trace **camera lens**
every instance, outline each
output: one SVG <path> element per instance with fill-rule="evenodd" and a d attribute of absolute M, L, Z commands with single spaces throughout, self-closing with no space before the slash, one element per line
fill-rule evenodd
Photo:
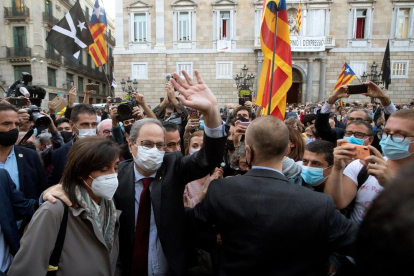
<path fill-rule="evenodd" d="M 127 119 L 127 118 L 132 116 L 132 110 L 128 104 L 123 104 L 119 105 L 117 110 L 119 117 L 123 120 Z"/>
<path fill-rule="evenodd" d="M 49 118 L 37 112 L 35 113 L 33 113 L 33 121 L 36 127 L 41 128 L 47 128 L 49 126 L 50 122 Z"/>

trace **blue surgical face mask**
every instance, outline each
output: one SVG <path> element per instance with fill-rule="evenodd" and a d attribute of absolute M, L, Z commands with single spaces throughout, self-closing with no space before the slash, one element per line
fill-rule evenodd
<path fill-rule="evenodd" d="M 409 148 L 410 144 L 414 142 L 407 139 L 406 139 L 402 142 L 396 142 L 392 141 L 391 136 L 389 136 L 385 139 L 382 139 L 379 144 L 380 144 L 382 151 L 387 158 L 391 160 L 398 160 L 403 159 L 409 157 L 412 153 L 409 152 Z"/>
<path fill-rule="evenodd" d="M 233 109 L 229 109 L 229 114 L 232 114 Z"/>
<path fill-rule="evenodd" d="M 316 139 L 317 138 L 313 138 L 305 137 L 305 140 L 307 144 L 314 142 Z"/>
<path fill-rule="evenodd" d="M 360 138 L 357 138 L 353 135 L 349 137 L 343 137 L 343 139 L 347 140 L 351 144 L 359 145 L 363 145 L 363 144 L 365 140 Z"/>
<path fill-rule="evenodd" d="M 332 166 L 325 168 L 318 168 L 306 166 L 302 166 L 301 176 L 306 183 L 311 186 L 317 186 L 321 184 L 326 179 L 323 175 L 323 171 L 326 169 L 330 168 Z"/>

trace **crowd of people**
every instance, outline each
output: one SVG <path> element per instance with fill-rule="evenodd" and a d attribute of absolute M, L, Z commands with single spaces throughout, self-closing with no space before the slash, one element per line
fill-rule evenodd
<path fill-rule="evenodd" d="M 243 105 L 230 103 L 220 109 L 213 93 L 195 69 L 193 80 L 183 71 L 184 79 L 175 73 L 165 86 L 165 96 L 159 105 L 151 110 L 142 94 L 134 92 L 130 95 L 133 105 L 130 116 L 120 116 L 118 112 L 119 102 L 109 97 L 103 110 L 86 103 L 75 104 L 76 86 L 69 91 L 68 106 L 61 112 L 56 111 L 52 101 L 42 113 L 47 123 L 41 125 L 23 108 L 17 108 L 4 99 L 0 105 L 0 275 L 274 275 L 407 275 L 414 246 L 412 232 L 414 221 L 412 216 L 414 192 L 412 167 L 414 159 L 414 102 L 394 104 L 384 90 L 371 82 L 367 83 L 366 103 L 353 102 L 346 86 L 341 86 L 324 103 L 288 104 L 284 121 L 263 114 L 263 110 L 247 100 Z M 340 104 L 346 97 L 349 103 Z"/>

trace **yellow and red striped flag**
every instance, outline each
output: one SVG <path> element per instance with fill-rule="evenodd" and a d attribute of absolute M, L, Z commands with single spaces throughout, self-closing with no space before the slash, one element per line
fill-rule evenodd
<path fill-rule="evenodd" d="M 99 5 L 99 0 L 96 0 L 95 3 L 91 19 L 90 28 L 91 33 L 95 43 L 89 46 L 89 53 L 94 61 L 96 66 L 99 67 L 107 63 L 108 59 L 107 53 L 107 49 L 104 36 L 107 26 L 106 13 L 104 9 Z"/>
<path fill-rule="evenodd" d="M 296 25 L 298 33 L 300 32 L 301 24 L 301 3 L 299 3 L 299 5 L 297 13 L 296 22 L 297 20 L 297 25 Z"/>
<path fill-rule="evenodd" d="M 261 47 L 264 57 L 259 83 L 259 87 L 257 95 L 256 104 L 264 108 L 265 115 L 267 114 L 269 106 L 269 98 L 272 74 L 274 75 L 273 79 L 272 96 L 271 101 L 270 114 L 283 120 L 285 114 L 286 104 L 286 95 L 292 84 L 292 66 L 290 37 L 287 10 L 286 7 L 286 0 L 263 0 L 263 12 L 261 28 Z M 279 9 L 278 16 L 275 56 L 274 65 L 274 71 L 272 72 L 273 51 L 276 22 L 276 13 Z"/>
<path fill-rule="evenodd" d="M 340 87 L 343 85 L 346 85 L 350 83 L 356 76 L 355 74 L 348 64 L 345 62 L 343 66 L 340 74 L 334 89 L 334 92 Z M 343 102 L 341 98 L 339 101 L 338 99 L 339 106 L 343 106 Z"/>

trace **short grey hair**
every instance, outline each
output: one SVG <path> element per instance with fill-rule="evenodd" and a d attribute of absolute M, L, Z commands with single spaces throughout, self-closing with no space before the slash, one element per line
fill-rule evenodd
<path fill-rule="evenodd" d="M 47 145 L 49 141 L 50 143 L 51 141 L 52 135 L 49 133 L 43 133 L 39 135 L 38 136 L 38 140 L 39 138 L 40 145 Z"/>
<path fill-rule="evenodd" d="M 111 122 L 112 124 L 112 119 L 106 119 L 102 121 L 97 125 L 97 131 L 99 132 L 102 126 L 105 122 Z"/>
<path fill-rule="evenodd" d="M 358 111 L 361 111 L 365 113 L 366 114 L 366 118 L 368 119 L 365 119 L 371 123 L 372 121 L 372 115 L 371 111 L 365 108 L 358 107 L 354 107 L 350 109 L 347 114 L 347 117 L 349 117 L 351 113 Z"/>
<path fill-rule="evenodd" d="M 234 168 L 239 168 L 239 162 L 240 158 L 245 157 L 246 157 L 245 144 L 242 142 L 239 147 L 236 147 L 234 153 L 233 152 L 230 162 L 231 160 L 231 167 Z"/>
<path fill-rule="evenodd" d="M 129 140 L 134 144 L 135 144 L 137 138 L 142 127 L 147 124 L 155 124 L 159 126 L 163 130 L 164 136 L 164 141 L 165 139 L 165 135 L 166 131 L 159 120 L 152 118 L 147 118 L 136 121 L 131 128 Z"/>

